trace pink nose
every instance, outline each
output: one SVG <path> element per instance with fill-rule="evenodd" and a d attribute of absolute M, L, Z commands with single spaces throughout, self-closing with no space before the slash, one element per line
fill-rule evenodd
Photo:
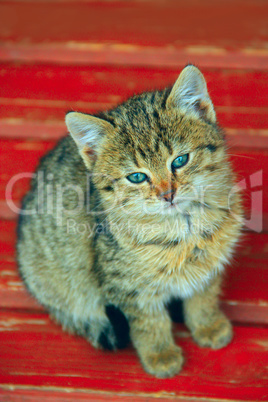
<path fill-rule="evenodd" d="M 164 193 L 161 193 L 160 196 L 162 198 L 166 201 L 172 203 L 172 202 L 174 198 L 175 192 L 174 190 L 171 190 Z"/>

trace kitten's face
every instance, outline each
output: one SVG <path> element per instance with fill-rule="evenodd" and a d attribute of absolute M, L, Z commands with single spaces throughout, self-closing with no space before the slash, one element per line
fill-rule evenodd
<path fill-rule="evenodd" d="M 124 104 L 98 118 L 77 113 L 67 114 L 66 122 L 88 169 L 94 173 L 94 182 L 100 193 L 105 209 L 120 209 L 127 214 L 145 215 L 154 214 L 165 216 L 170 215 L 199 213 L 201 208 L 209 210 L 217 208 L 227 208 L 229 191 L 231 184 L 231 173 L 225 153 L 223 138 L 216 125 L 216 118 L 213 106 L 208 94 L 205 79 L 196 67 L 187 66 L 181 73 L 172 90 L 158 91 L 142 94 L 130 99 Z"/>
<path fill-rule="evenodd" d="M 226 159 L 223 138 L 214 125 L 182 116 L 175 110 L 166 110 L 153 112 L 151 106 L 147 109 L 144 105 L 143 112 L 137 110 L 134 123 L 130 121 L 130 117 L 118 123 L 117 128 L 109 135 L 105 139 L 94 169 L 96 173 L 95 183 L 105 201 L 108 208 L 120 208 L 126 214 L 150 215 L 182 214 L 193 213 L 193 211 L 201 208 L 227 207 L 226 190 L 230 183 L 229 165 Z M 144 112 L 148 113 L 146 118 Z"/>

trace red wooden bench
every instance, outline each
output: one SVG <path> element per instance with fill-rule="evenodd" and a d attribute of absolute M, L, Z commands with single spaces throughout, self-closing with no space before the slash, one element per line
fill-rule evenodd
<path fill-rule="evenodd" d="M 48 1 L 16 0 L 0 2 L 0 266 L 0 401 L 25 401 L 48 400 L 59 401 L 88 400 L 97 401 L 108 399 L 116 401 L 157 400 L 202 401 L 268 401 L 268 193 L 267 188 L 268 166 L 268 30 L 267 26 L 268 4 L 263 0 L 214 1 L 210 0 L 131 0 L 127 1 L 59 0 Z M 111 107 L 136 92 L 166 86 L 175 80 L 181 68 L 189 62 L 199 65 L 207 80 L 210 93 L 217 110 L 219 121 L 226 131 L 232 161 L 244 188 L 244 197 L 249 221 L 242 240 L 232 263 L 227 271 L 222 298 L 222 307 L 234 323 L 234 340 L 227 348 L 217 351 L 196 347 L 184 325 L 174 325 L 175 338 L 185 350 L 186 363 L 180 375 L 168 380 L 158 380 L 144 372 L 132 347 L 116 353 L 97 351 L 81 338 L 69 335 L 49 319 L 45 311 L 26 291 L 19 277 L 15 260 L 16 214 L 10 203 L 18 207 L 29 185 L 29 178 L 20 178 L 12 187 L 9 180 L 18 173 L 33 172 L 40 158 L 66 131 L 64 124 L 65 110 L 76 110 L 91 112 Z"/>

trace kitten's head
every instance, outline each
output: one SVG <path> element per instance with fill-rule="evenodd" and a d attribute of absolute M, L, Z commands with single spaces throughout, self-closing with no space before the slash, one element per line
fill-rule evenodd
<path fill-rule="evenodd" d="M 141 94 L 130 99 L 115 109 L 96 117 L 74 112 L 67 114 L 66 124 L 88 169 L 93 173 L 93 181 L 106 208 L 120 208 L 127 214 L 145 215 L 150 214 L 186 214 L 201 206 L 208 208 L 227 207 L 227 193 L 231 183 L 231 174 L 225 151 L 224 139 L 216 124 L 216 117 L 212 102 L 208 94 L 205 80 L 200 71 L 194 66 L 187 66 L 181 73 L 172 89 Z"/>

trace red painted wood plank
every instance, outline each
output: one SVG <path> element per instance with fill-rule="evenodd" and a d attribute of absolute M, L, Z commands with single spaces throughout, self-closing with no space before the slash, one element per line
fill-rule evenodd
<path fill-rule="evenodd" d="M 263 70 L 266 69 L 268 61 L 268 53 L 266 48 L 260 49 L 244 48 L 240 50 L 232 50 L 211 46 L 205 46 L 197 45 L 184 48 L 177 48 L 172 45 L 164 47 L 153 47 L 124 44 L 74 43 L 75 42 L 59 43 L 51 43 L 47 44 L 43 43 L 33 44 L 7 42 L 0 45 L 0 60 L 5 62 L 44 63 L 78 65 L 103 65 L 130 66 L 171 67 L 183 67 L 189 63 L 195 64 L 202 68 L 226 68 Z"/>
<path fill-rule="evenodd" d="M 6 261 L 14 261 L 15 255 L 16 230 L 16 222 L 14 221 L 0 220 L 0 239 L 1 249 L 0 254 L 1 262 Z"/>
<path fill-rule="evenodd" d="M 161 396 L 169 397 L 194 398 L 244 400 L 266 400 L 268 396 L 267 379 L 267 360 L 268 356 L 267 341 L 267 329 L 263 328 L 241 327 L 235 327 L 235 334 L 233 342 L 227 347 L 221 350 L 213 351 L 206 348 L 200 348 L 194 344 L 187 331 L 181 326 L 176 326 L 174 330 L 176 341 L 183 347 L 186 361 L 181 375 L 167 380 L 158 380 L 144 372 L 134 351 L 131 347 L 116 354 L 93 349 L 85 340 L 64 333 L 43 314 L 25 314 L 12 312 L 1 312 L 0 350 L 1 354 L 0 383 L 13 386 L 60 387 L 95 391 L 100 389 L 107 392 L 112 392 L 148 395 L 157 393 Z"/>
<path fill-rule="evenodd" d="M 171 0 L 165 1 L 130 1 L 126 2 L 118 1 L 101 2 L 83 1 L 42 2 L 26 1 L 12 2 L 2 1 L 0 5 L 0 37 L 2 41 L 0 48 L 0 59 L 7 61 L 21 60 L 34 63 L 46 61 L 63 64 L 104 64 L 152 66 L 182 66 L 189 62 L 196 63 L 203 67 L 236 68 L 265 69 L 268 61 L 267 42 L 267 28 L 266 24 L 267 4 L 262 0 L 235 1 L 231 3 L 221 2 L 191 0 L 186 3 L 182 0 L 178 1 Z"/>
<path fill-rule="evenodd" d="M 137 44 L 145 46 L 171 46 L 178 47 L 196 45 L 207 46 L 205 45 L 217 46 L 232 49 L 248 47 L 255 49 L 264 46 L 268 38 L 266 17 L 268 12 L 267 2 L 260 0 L 236 0 L 230 3 L 223 1 L 214 2 L 210 0 L 204 0 L 201 4 L 198 0 L 180 1 L 169 0 L 164 2 L 160 1 L 119 1 L 81 2 L 11 1 L 2 1 L 0 5 L 1 22 L 0 27 L 0 36 L 2 40 L 35 42 L 61 42 L 70 41 L 102 43 L 114 43 Z"/>
<path fill-rule="evenodd" d="M 133 94 L 157 88 L 163 88 L 174 83 L 180 71 L 179 68 L 168 69 L 154 68 L 137 68 L 94 66 L 89 67 L 75 66 L 50 66 L 46 65 L 30 66 L 24 65 L 18 66 L 4 64 L 0 66 L 0 118 L 25 118 L 33 120 L 41 120 L 58 119 L 63 122 L 66 110 L 83 110 L 87 112 L 94 112 L 112 107 L 126 99 Z M 219 121 L 224 127 L 256 129 L 268 128 L 268 74 L 264 71 L 255 72 L 251 71 L 217 70 L 205 69 L 204 72 L 212 99 L 218 112 Z"/>
<path fill-rule="evenodd" d="M 0 64 L 0 98 L 43 100 L 61 102 L 69 101 L 73 102 L 98 103 L 115 103 L 124 100 L 133 94 L 156 88 L 164 88 L 174 83 L 182 68 L 167 69 L 163 68 L 122 67 L 118 68 L 110 66 L 63 66 L 41 65 L 22 65 Z M 253 71 L 222 69 L 204 69 L 203 72 L 207 81 L 210 94 L 216 106 L 239 107 L 266 107 L 268 103 L 267 84 L 268 72 L 264 71 Z"/>
<path fill-rule="evenodd" d="M 67 133 L 67 129 L 65 124 L 63 120 L 52 120 L 48 121 L 34 120 L 29 120 L 14 118 L 16 119 L 0 119 L 0 138 L 11 139 L 20 139 L 43 140 L 57 140 L 63 137 Z M 260 132 L 255 136 L 253 131 L 248 134 L 246 132 L 245 136 L 263 137 L 265 143 L 266 134 L 266 130 Z M 236 135 L 233 131 L 233 136 L 237 136 Z M 268 129 L 267 131 L 267 139 L 268 137 Z"/>
<path fill-rule="evenodd" d="M 162 393 L 152 394 L 123 393 L 98 391 L 93 392 L 89 390 L 76 390 L 68 388 L 57 387 L 57 389 L 46 390 L 45 387 L 32 387 L 20 388 L 20 386 L 2 386 L 2 388 L 0 383 L 0 398 L 2 397 L 4 402 L 8 401 L 39 402 L 45 401 L 62 402 L 71 401 L 86 402 L 112 401 L 116 402 L 118 401 L 133 402 L 137 401 L 150 402 L 148 401 L 165 402 L 175 401 L 184 402 L 200 402 L 200 398 L 190 398 L 186 397 L 184 398 L 172 396 L 172 400 L 169 396 L 165 396 L 165 392 Z M 214 399 L 210 402 L 219 402 L 223 399 Z"/>
<path fill-rule="evenodd" d="M 268 296 L 267 292 L 268 284 L 268 234 L 262 234 L 246 233 L 231 264 L 227 269 L 224 282 L 222 298 L 222 307 L 232 321 L 243 323 L 247 322 L 252 323 L 268 324 Z M 0 221 L 0 308 L 7 308 L 43 310 L 41 306 L 30 296 L 23 285 L 19 276 L 15 259 L 15 227 L 16 223 L 11 221 Z"/>
<path fill-rule="evenodd" d="M 15 257 L 13 256 L 6 260 L 1 254 L 0 256 L 0 307 L 3 308 L 27 309 L 37 311 L 44 311 L 43 307 L 32 297 L 26 289 L 20 278 L 18 271 L 16 262 L 14 260 Z"/>
<path fill-rule="evenodd" d="M 26 290 L 20 278 L 16 261 L 16 252 L 15 248 L 16 238 L 16 222 L 0 220 L 0 308 L 12 308 L 21 309 L 44 310 Z"/>

